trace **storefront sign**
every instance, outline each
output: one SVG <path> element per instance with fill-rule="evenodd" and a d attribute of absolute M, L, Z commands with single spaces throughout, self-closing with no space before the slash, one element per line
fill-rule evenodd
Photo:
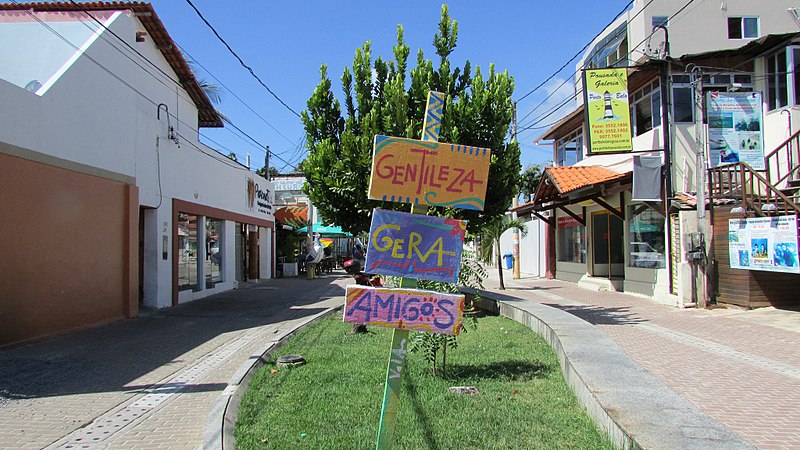
<path fill-rule="evenodd" d="M 460 331 L 465 299 L 464 295 L 449 294 L 424 290 L 372 287 L 357 285 L 349 285 L 346 290 L 346 297 L 344 315 L 344 322 L 373 325 L 398 329 L 422 331 L 441 334 L 457 335 Z"/>
<path fill-rule="evenodd" d="M 584 100 L 589 136 L 588 143 L 589 153 L 601 153 L 632 151 L 631 127 L 628 91 L 627 68 L 613 68 L 611 69 L 592 69 L 584 71 Z"/>
<path fill-rule="evenodd" d="M 254 177 L 248 176 L 246 178 L 246 205 L 248 211 L 256 211 L 263 214 L 272 214 L 273 204 L 274 202 L 271 190 L 266 186 L 259 184 Z"/>
<path fill-rule="evenodd" d="M 746 163 L 756 170 L 765 170 L 765 164 L 763 141 L 762 103 L 760 92 L 708 92 L 706 100 L 708 114 L 709 162 L 712 168 L 726 163 L 742 162 Z"/>
<path fill-rule="evenodd" d="M 369 199 L 479 210 L 483 210 L 488 178 L 490 158 L 490 149 L 459 145 L 376 135 L 374 143 L 373 161 L 369 191 Z"/>
<path fill-rule="evenodd" d="M 466 221 L 377 209 L 373 209 L 369 245 L 365 264 L 367 272 L 385 275 L 457 283 L 461 256 L 466 229 Z"/>
<path fill-rule="evenodd" d="M 563 216 L 557 218 L 557 228 L 563 228 L 583 226 L 583 225 L 571 216 Z M 583 218 L 583 214 L 578 214 L 579 217 Z"/>
<path fill-rule="evenodd" d="M 729 255 L 731 268 L 740 269 L 795 273 L 800 273 L 800 267 L 798 263 L 798 249 L 797 218 L 793 216 L 764 217 L 740 219 L 729 219 Z"/>

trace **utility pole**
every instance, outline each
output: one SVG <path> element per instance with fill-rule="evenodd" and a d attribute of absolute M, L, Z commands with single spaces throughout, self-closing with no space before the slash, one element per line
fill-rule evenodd
<path fill-rule="evenodd" d="M 518 229 L 514 227 L 512 236 L 513 242 L 512 246 L 513 262 L 513 279 L 521 279 L 520 266 L 520 251 L 519 244 L 520 234 Z M 512 102 L 512 135 L 511 139 L 512 143 L 517 143 L 517 107 L 516 102 Z M 518 206 L 518 199 L 519 195 L 518 194 L 514 196 L 512 203 L 512 207 Z M 517 220 L 517 213 L 513 211 L 512 217 Z"/>
<path fill-rule="evenodd" d="M 704 99 L 703 88 L 703 73 L 701 68 L 695 66 L 692 70 L 692 76 L 694 85 L 695 105 L 696 162 L 697 220 L 697 230 L 699 235 L 703 258 L 690 261 L 690 263 L 699 266 L 697 271 L 702 280 L 697 287 L 698 291 L 697 300 L 698 306 L 705 308 L 707 304 L 707 297 L 706 286 L 707 282 L 705 266 L 706 202 L 706 195 L 705 191 L 706 181 L 705 138 L 703 124 Z"/>
<path fill-rule="evenodd" d="M 265 178 L 269 181 L 271 181 L 270 170 L 270 165 L 269 167 L 270 159 L 270 147 L 271 146 L 267 145 L 265 151 L 265 173 L 266 177 Z"/>

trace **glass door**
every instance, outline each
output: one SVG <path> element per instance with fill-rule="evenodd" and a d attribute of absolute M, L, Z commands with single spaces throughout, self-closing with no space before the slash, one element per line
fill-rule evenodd
<path fill-rule="evenodd" d="M 615 278 L 624 278 L 624 225 L 622 220 L 606 211 L 592 213 L 592 276 Z"/>

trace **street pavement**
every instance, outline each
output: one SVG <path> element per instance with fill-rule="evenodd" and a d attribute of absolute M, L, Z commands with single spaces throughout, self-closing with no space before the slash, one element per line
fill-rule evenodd
<path fill-rule="evenodd" d="M 238 289 L 159 311 L 144 312 L 141 316 L 19 347 L 0 350 L 0 449 L 57 448 L 196 449 L 203 443 L 204 429 L 212 406 L 231 378 L 265 343 L 274 341 L 310 319 L 342 304 L 345 285 L 353 279 L 340 273 L 315 279 L 287 278 L 244 284 Z"/>
<path fill-rule="evenodd" d="M 595 292 L 581 288 L 572 283 L 528 277 L 513 279 L 511 271 L 504 270 L 505 291 L 495 290 L 499 285 L 495 269 L 491 269 L 489 279 L 484 284 L 486 288 L 521 300 L 535 302 L 565 311 L 592 324 L 615 342 L 627 355 L 683 398 L 754 446 L 764 449 L 800 449 L 800 315 L 798 311 L 765 308 L 754 310 L 727 308 L 701 309 L 682 309 L 657 303 L 650 299 L 616 292 Z"/>
<path fill-rule="evenodd" d="M 203 435 L 212 406 L 226 389 L 233 375 L 249 364 L 267 342 L 273 342 L 314 317 L 342 304 L 344 287 L 353 280 L 339 271 L 314 280 L 287 278 L 242 285 L 239 289 L 164 310 L 145 312 L 142 316 L 20 347 L 0 350 L 0 448 L 148 448 L 195 449 L 203 444 Z M 766 449 L 800 449 L 800 313 L 769 308 L 752 311 L 733 309 L 680 309 L 628 294 L 588 291 L 570 283 L 526 277 L 514 281 L 510 271 L 505 271 L 506 295 L 514 297 L 517 304 L 546 305 L 587 321 L 615 342 L 631 359 L 687 401 L 752 445 Z M 494 269 L 484 287 L 497 293 L 498 281 Z"/>

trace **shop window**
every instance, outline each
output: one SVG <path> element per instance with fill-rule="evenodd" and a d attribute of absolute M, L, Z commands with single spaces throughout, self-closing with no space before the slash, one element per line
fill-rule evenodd
<path fill-rule="evenodd" d="M 658 213 L 645 205 L 635 205 L 629 207 L 629 253 L 628 266 L 632 267 L 657 269 L 666 267 L 665 244 L 665 218 Z"/>
<path fill-rule="evenodd" d="M 758 17 L 728 17 L 728 39 L 746 39 L 759 37 L 759 22 Z"/>
<path fill-rule="evenodd" d="M 558 140 L 556 164 L 558 166 L 571 166 L 583 159 L 583 138 L 581 129 L 577 129 L 565 137 Z"/>
<path fill-rule="evenodd" d="M 565 262 L 582 263 L 586 263 L 586 234 L 585 227 L 572 217 L 559 217 L 557 223 L 557 244 L 558 248 L 557 257 L 558 261 Z"/>
<path fill-rule="evenodd" d="M 205 269 L 206 278 L 213 283 L 224 282 L 223 273 L 223 265 L 222 261 L 224 253 L 223 228 L 224 224 L 223 220 L 211 218 L 206 218 L 206 258 Z"/>
<path fill-rule="evenodd" d="M 177 226 L 178 236 L 178 254 L 176 255 L 178 259 L 178 285 L 180 290 L 197 289 L 198 285 L 197 274 L 198 276 L 197 263 L 197 216 L 184 213 L 179 213 Z"/>
<path fill-rule="evenodd" d="M 767 66 L 766 74 L 767 94 L 766 98 L 768 110 L 773 110 L 787 106 L 800 104 L 800 76 L 797 76 L 797 70 L 800 69 L 800 47 L 787 47 L 774 54 L 771 55 L 766 58 Z"/>

